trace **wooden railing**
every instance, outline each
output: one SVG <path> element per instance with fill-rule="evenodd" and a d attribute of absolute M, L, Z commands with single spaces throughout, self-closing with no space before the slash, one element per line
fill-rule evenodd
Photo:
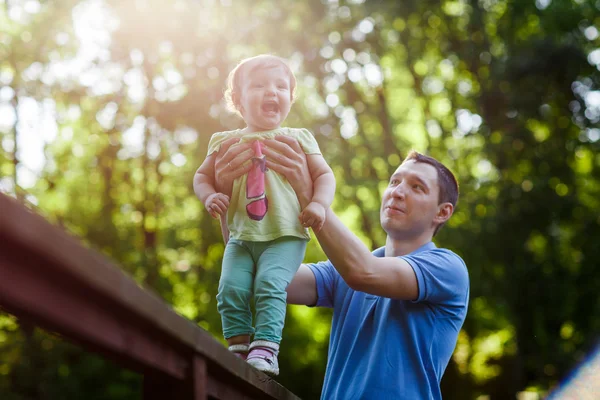
<path fill-rule="evenodd" d="M 294 395 L 269 377 L 257 371 L 233 355 L 207 332 L 177 314 L 165 303 L 154 294 L 141 288 L 129 277 L 102 255 L 84 247 L 76 240 L 7 196 L 0 194 L 0 307 L 43 328 L 57 333 L 89 350 L 99 353 L 120 365 L 143 374 L 143 399 L 179 399 L 183 400 L 224 399 L 297 399 Z"/>

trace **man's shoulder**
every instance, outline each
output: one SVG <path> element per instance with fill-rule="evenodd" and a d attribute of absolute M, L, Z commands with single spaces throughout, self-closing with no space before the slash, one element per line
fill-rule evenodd
<path fill-rule="evenodd" d="M 315 263 L 310 263 L 306 264 L 313 272 L 318 278 L 322 277 L 331 279 L 332 278 L 336 278 L 339 274 L 329 259 L 328 260 Z"/>
<path fill-rule="evenodd" d="M 413 255 L 420 256 L 430 258 L 443 258 L 449 263 L 466 268 L 466 264 L 462 257 L 452 250 L 447 248 L 439 247 L 434 247 Z"/>
<path fill-rule="evenodd" d="M 466 268 L 466 264 L 462 257 L 453 251 L 447 248 L 434 246 L 433 242 L 430 242 L 421 248 L 413 252 L 399 257 L 411 259 L 412 258 L 420 258 L 433 260 L 437 259 L 439 260 L 443 259 L 447 262 L 457 266 Z M 372 251 L 372 254 L 377 257 L 385 257 L 385 247 L 380 247 Z"/>
<path fill-rule="evenodd" d="M 416 275 L 419 286 L 419 294 L 418 301 L 426 300 L 437 303 L 441 303 L 451 300 L 454 304 L 456 301 L 465 302 L 469 292 L 469 273 L 465 262 L 458 254 L 449 249 L 431 246 L 423 250 L 403 257 L 412 267 Z"/>

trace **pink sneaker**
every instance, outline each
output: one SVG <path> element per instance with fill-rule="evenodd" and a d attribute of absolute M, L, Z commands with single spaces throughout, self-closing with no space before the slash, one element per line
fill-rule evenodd
<path fill-rule="evenodd" d="M 236 357 L 243 359 L 241 360 L 246 360 L 248 355 L 249 348 L 249 344 L 236 344 L 228 347 L 228 350 L 236 355 Z"/>
<path fill-rule="evenodd" d="M 250 351 L 247 358 L 247 362 L 258 370 L 276 377 L 279 373 L 278 361 L 277 357 L 279 350 L 279 344 L 273 342 L 262 340 L 255 340 L 249 347 Z"/>

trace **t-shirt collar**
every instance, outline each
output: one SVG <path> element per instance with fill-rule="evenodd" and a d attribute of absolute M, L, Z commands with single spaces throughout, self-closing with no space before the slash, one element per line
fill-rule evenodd
<path fill-rule="evenodd" d="M 432 241 L 430 241 L 412 252 L 409 254 L 416 254 L 425 251 L 431 250 L 437 247 Z"/>
<path fill-rule="evenodd" d="M 415 254 L 433 249 L 438 247 L 431 241 L 430 241 L 407 255 Z M 383 246 L 371 252 L 377 257 L 384 257 L 385 251 L 385 246 Z"/>

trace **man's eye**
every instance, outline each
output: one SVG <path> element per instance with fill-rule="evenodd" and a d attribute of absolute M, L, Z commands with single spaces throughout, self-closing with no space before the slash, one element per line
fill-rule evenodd
<path fill-rule="evenodd" d="M 414 189 L 422 191 L 424 190 L 423 186 L 419 184 L 414 184 L 413 187 Z"/>
<path fill-rule="evenodd" d="M 390 185 L 396 185 L 400 182 L 398 180 L 394 179 L 390 181 Z"/>

